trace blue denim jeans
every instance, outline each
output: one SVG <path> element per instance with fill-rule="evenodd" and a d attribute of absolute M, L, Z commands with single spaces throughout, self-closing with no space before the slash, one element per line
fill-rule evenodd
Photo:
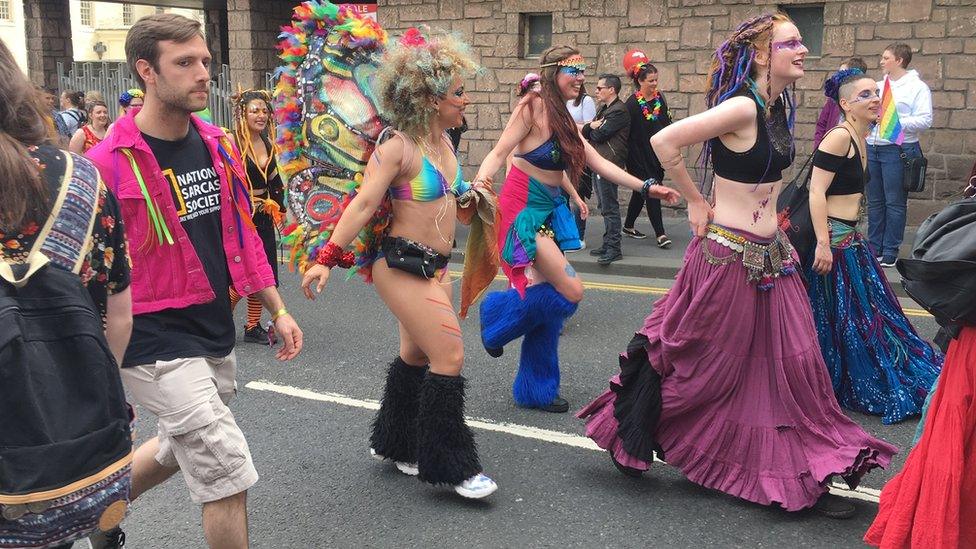
<path fill-rule="evenodd" d="M 904 167 L 900 154 L 902 150 L 910 158 L 922 156 L 918 142 L 899 145 L 868 145 L 868 167 L 870 176 L 867 187 L 868 233 L 869 243 L 874 253 L 885 258 L 896 258 L 904 236 L 907 214 L 907 193 L 903 187 L 903 177 Z"/>

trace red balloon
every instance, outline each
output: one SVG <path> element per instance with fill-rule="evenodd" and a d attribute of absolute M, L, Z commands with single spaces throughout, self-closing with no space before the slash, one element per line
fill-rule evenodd
<path fill-rule="evenodd" d="M 637 65 L 649 63 L 650 61 L 646 54 L 642 51 L 638 49 L 631 49 L 624 55 L 623 62 L 623 67 L 628 75 L 633 75 Z"/>

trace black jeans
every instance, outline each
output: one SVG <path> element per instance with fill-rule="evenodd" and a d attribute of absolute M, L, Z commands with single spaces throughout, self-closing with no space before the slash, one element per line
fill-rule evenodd
<path fill-rule="evenodd" d="M 593 174 L 593 186 L 599 196 L 601 214 L 604 219 L 605 230 L 603 240 L 602 247 L 607 255 L 613 255 L 621 252 L 621 225 L 620 208 L 618 200 L 618 186 Z"/>
<path fill-rule="evenodd" d="M 628 207 L 624 227 L 632 229 L 642 209 L 646 206 L 647 213 L 656 235 L 658 237 L 666 234 L 663 224 L 661 205 L 660 199 L 650 198 L 645 198 L 639 191 L 632 191 L 632 195 Z"/>

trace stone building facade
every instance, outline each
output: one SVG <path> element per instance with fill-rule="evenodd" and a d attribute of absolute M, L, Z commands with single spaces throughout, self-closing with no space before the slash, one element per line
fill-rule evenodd
<path fill-rule="evenodd" d="M 815 119 L 824 100 L 820 88 L 825 77 L 847 56 L 861 55 L 873 69 L 886 45 L 905 41 L 916 51 L 912 65 L 933 90 L 934 125 L 921 139 L 929 164 L 928 189 L 910 199 L 909 222 L 914 224 L 961 193 L 976 156 L 976 133 L 968 131 L 976 125 L 976 0 L 377 0 L 379 22 L 395 36 L 410 26 L 423 24 L 459 32 L 471 43 L 487 72 L 468 87 L 473 101 L 468 119 L 471 127 L 461 144 L 468 176 L 494 144 L 512 109 L 514 86 L 526 72 L 538 68 L 538 60 L 526 54 L 528 20 L 533 16 L 546 18 L 552 42 L 576 45 L 592 63 L 590 87 L 599 73 L 622 73 L 621 57 L 630 47 L 642 48 L 660 70 L 661 84 L 677 119 L 702 110 L 706 75 L 712 52 L 739 22 L 759 12 L 777 9 L 815 11 L 817 24 L 800 27 L 808 44 L 822 33 L 821 56 L 807 56 L 807 75 L 796 85 L 799 108 L 796 134 L 799 155 L 809 154 Z M 275 46 L 280 27 L 288 23 L 297 0 L 137 0 L 141 3 L 161 7 L 176 5 L 204 10 L 207 39 L 216 63 L 228 64 L 233 81 L 245 87 L 264 86 L 265 75 L 279 66 Z M 56 63 L 74 59 L 68 0 L 14 0 L 23 3 L 27 61 L 31 77 L 36 82 L 57 85 Z M 128 5 L 136 0 L 115 0 Z M 692 160 L 698 151 L 686 154 Z"/>
<path fill-rule="evenodd" d="M 461 145 L 467 169 L 471 171 L 492 147 L 512 110 L 514 86 L 528 70 L 537 70 L 539 60 L 525 57 L 525 14 L 552 14 L 552 44 L 565 43 L 577 46 L 592 65 L 587 75 L 606 73 L 622 74 L 621 58 L 632 47 L 642 48 L 660 70 L 661 88 L 667 95 L 676 119 L 704 109 L 703 92 L 712 52 L 739 22 L 764 10 L 822 5 L 823 27 L 822 56 L 808 56 L 805 77 L 797 83 L 798 112 L 796 133 L 799 158 L 810 153 L 816 118 L 824 100 L 820 87 L 826 76 L 845 58 L 857 54 L 867 61 L 872 76 L 881 76 L 876 64 L 884 48 L 894 42 L 907 42 L 915 52 L 912 65 L 933 90 L 934 125 L 922 138 L 923 151 L 930 161 L 927 190 L 911 197 L 908 221 L 914 225 L 962 191 L 976 155 L 976 96 L 976 7 L 971 0 L 822 0 L 818 2 L 753 0 L 379 0 L 378 13 L 380 23 L 394 35 L 413 25 L 425 24 L 461 33 L 472 45 L 488 72 L 471 86 L 470 127 Z M 591 92 L 595 76 L 587 77 Z M 688 151 L 687 156 L 695 158 L 697 151 Z"/>

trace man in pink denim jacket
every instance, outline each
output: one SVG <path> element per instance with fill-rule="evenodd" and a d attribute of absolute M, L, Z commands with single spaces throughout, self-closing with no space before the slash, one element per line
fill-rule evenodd
<path fill-rule="evenodd" d="M 191 115 L 208 104 L 210 55 L 198 22 L 173 14 L 157 14 L 140 19 L 129 31 L 125 44 L 128 66 L 146 92 L 144 106 L 117 121 L 108 137 L 88 153 L 121 206 L 132 258 L 133 333 L 123 361 L 122 378 L 132 399 L 159 417 L 158 436 L 137 449 L 133 462 L 132 500 L 181 469 L 193 500 L 203 505 L 204 534 L 210 547 L 247 548 L 246 491 L 258 478 L 246 442 L 227 405 L 236 390 L 235 332 L 228 290 L 231 285 L 241 295 L 256 294 L 270 313 L 284 344 L 277 354 L 280 360 L 290 360 L 301 351 L 303 334 L 284 306 L 260 240 L 250 220 L 250 199 L 239 157 L 222 130 Z"/>

